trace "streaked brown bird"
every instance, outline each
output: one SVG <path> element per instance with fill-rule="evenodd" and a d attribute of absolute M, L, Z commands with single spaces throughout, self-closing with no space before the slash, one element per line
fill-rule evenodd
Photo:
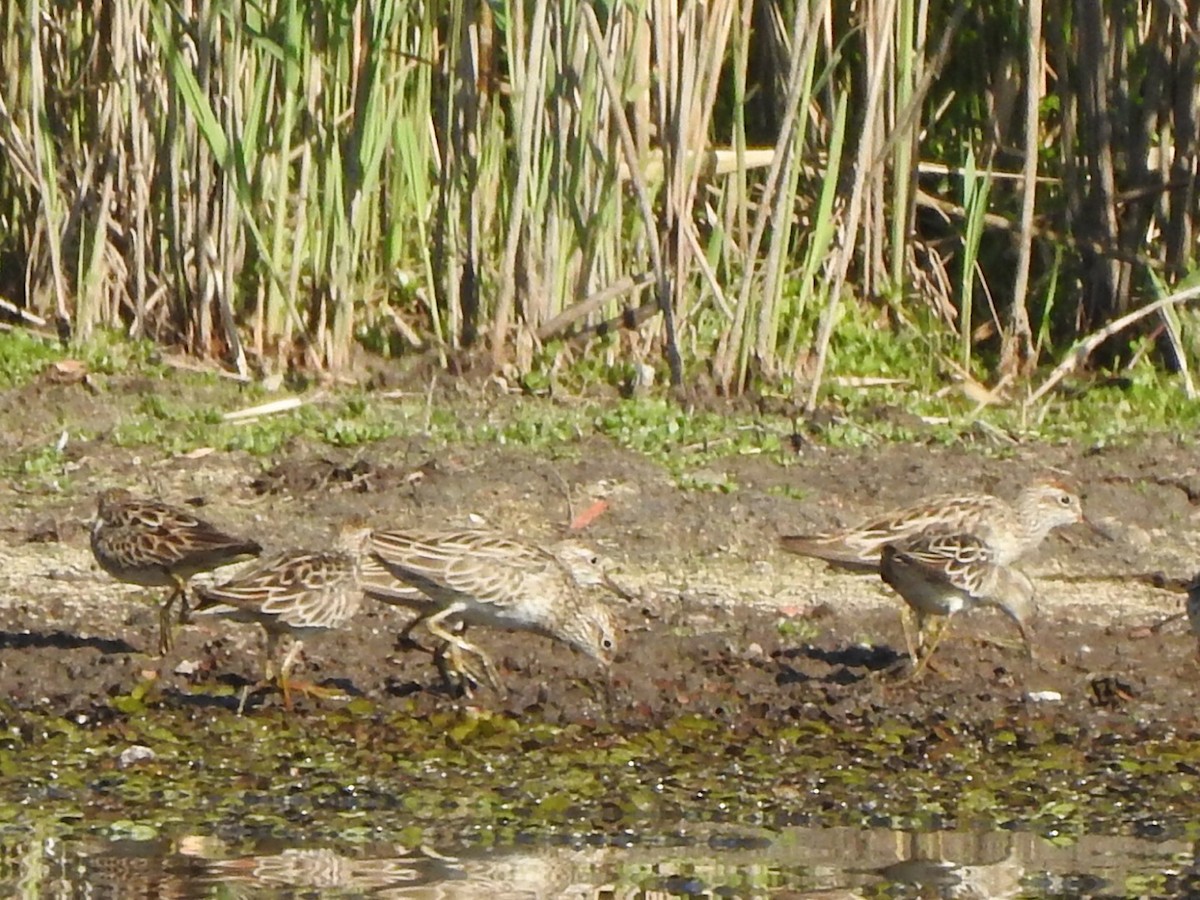
<path fill-rule="evenodd" d="M 158 500 L 135 497 L 125 489 L 115 488 L 103 491 L 97 496 L 97 514 L 91 530 L 91 549 L 96 560 L 105 571 L 120 581 L 150 587 L 171 587 L 171 592 L 160 607 L 159 653 L 164 655 L 172 646 L 171 609 L 176 599 L 180 600 L 180 623 L 186 622 L 188 609 L 186 592 L 187 582 L 195 574 L 259 555 L 263 550 L 258 542 L 226 533 L 186 510 L 168 505 Z"/>
<path fill-rule="evenodd" d="M 1200 660 L 1200 574 L 1197 574 L 1186 587 L 1188 592 L 1185 609 L 1186 615 L 1188 619 L 1190 632 L 1198 638 L 1197 650 L 1197 659 Z"/>
<path fill-rule="evenodd" d="M 915 615 L 917 628 L 916 650 L 911 639 L 909 650 L 915 665 L 910 679 L 919 676 L 948 629 L 952 618 L 958 613 L 981 607 L 993 607 L 1003 611 L 1016 625 L 1031 658 L 1033 654 L 1028 627 L 1037 610 L 1033 583 L 1022 572 L 997 562 L 998 554 L 981 539 L 971 534 L 927 534 L 901 544 L 885 544 L 880 567 L 881 579 L 899 593 Z M 944 622 L 928 648 L 921 653 L 926 620 L 932 616 L 944 617 Z"/>
<path fill-rule="evenodd" d="M 369 553 L 363 556 L 360 572 L 360 583 L 365 596 L 388 605 L 418 613 L 417 617 L 411 620 L 401 632 L 400 639 L 430 653 L 447 686 L 453 686 L 465 677 L 478 684 L 486 680 L 488 674 L 466 660 L 455 645 L 442 641 L 434 648 L 425 648 L 412 639 L 411 634 L 420 623 L 422 616 L 430 616 L 439 610 L 439 604 L 421 590 L 395 577 L 376 555 Z M 459 621 L 454 627 L 460 636 L 465 630 L 465 625 Z"/>
<path fill-rule="evenodd" d="M 561 641 L 609 667 L 616 651 L 619 631 L 615 614 L 589 589 L 612 586 L 593 551 L 570 540 L 547 547 L 511 540 L 489 531 L 468 529 L 453 531 L 376 531 L 369 548 L 393 579 L 392 585 L 367 563 L 371 575 L 363 588 L 370 597 L 417 610 L 418 616 L 404 629 L 403 638 L 419 625 L 443 642 L 454 670 L 479 683 L 481 677 L 494 687 L 499 687 L 498 675 L 490 656 L 449 627 L 478 625 L 528 631 Z M 394 584 L 419 589 L 423 600 Z M 477 661 L 478 668 L 467 662 L 467 658 Z"/>
<path fill-rule="evenodd" d="M 889 543 L 900 543 L 926 533 L 963 533 L 977 536 L 993 551 L 995 564 L 1007 566 L 1036 549 L 1054 528 L 1079 522 L 1091 525 L 1084 517 L 1079 497 L 1056 480 L 1034 481 L 1020 493 L 1012 505 L 992 495 L 976 493 L 938 495 L 923 502 L 884 513 L 854 528 L 808 536 L 800 535 L 786 536 L 780 539 L 781 547 L 789 552 L 821 559 L 845 568 L 878 572 L 882 548 Z"/>
<path fill-rule="evenodd" d="M 275 682 L 283 695 L 285 707 L 291 709 L 291 690 L 295 688 L 314 696 L 332 696 L 329 692 L 306 683 L 291 681 L 288 677 L 306 639 L 344 627 L 361 607 L 363 596 L 359 582 L 362 551 L 371 531 L 360 523 L 351 522 L 342 529 L 335 549 L 327 551 L 294 550 L 282 553 L 261 562 L 226 583 L 197 589 L 196 615 L 213 615 L 240 622 L 254 623 L 263 627 L 267 638 L 263 683 Z M 274 663 L 279 640 L 289 635 L 293 640 L 275 676 Z"/>

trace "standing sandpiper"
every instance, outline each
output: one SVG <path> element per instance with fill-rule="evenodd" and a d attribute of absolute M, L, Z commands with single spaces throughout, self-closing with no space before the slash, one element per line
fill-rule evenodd
<path fill-rule="evenodd" d="M 345 525 L 339 536 L 337 549 L 328 551 L 292 550 L 264 561 L 226 583 L 199 589 L 195 614 L 220 616 L 234 621 L 256 623 L 262 626 L 267 637 L 264 683 L 276 678 L 286 708 L 291 709 L 291 691 L 293 687 L 313 696 L 325 696 L 329 693 L 306 683 L 291 681 L 288 677 L 305 639 L 345 626 L 360 608 L 363 598 L 359 577 L 362 552 L 371 530 L 358 521 Z M 280 666 L 277 677 L 273 675 L 275 655 L 279 640 L 289 635 L 294 639 Z"/>
<path fill-rule="evenodd" d="M 91 532 L 91 550 L 100 567 L 118 580 L 148 587 L 171 587 L 172 591 L 160 607 L 159 653 L 166 654 L 172 645 L 170 611 L 176 597 L 181 599 L 179 622 L 186 622 L 187 610 L 186 583 L 193 575 L 261 554 L 262 548 L 257 542 L 228 534 L 186 511 L 155 500 L 136 498 L 124 489 L 110 489 L 99 493 L 97 514 Z"/>
<path fill-rule="evenodd" d="M 885 513 L 855 528 L 809 536 L 784 536 L 780 541 L 782 548 L 797 554 L 819 558 L 846 568 L 877 572 L 885 544 L 901 542 L 926 533 L 957 533 L 975 535 L 994 552 L 993 563 L 1008 566 L 1038 547 L 1050 532 L 1060 526 L 1086 521 L 1078 496 L 1056 480 L 1035 481 L 1019 494 L 1013 506 L 989 494 L 971 493 L 938 496 L 921 503 Z"/>
<path fill-rule="evenodd" d="M 903 544 L 884 544 L 880 569 L 882 579 L 898 592 L 915 614 L 918 631 L 916 645 L 909 639 L 909 649 L 914 665 L 912 680 L 920 675 L 949 626 L 951 617 L 962 611 L 987 606 L 998 608 L 1014 621 L 1031 656 L 1032 648 L 1027 628 L 1036 610 L 1033 584 L 1023 573 L 997 562 L 998 554 L 979 538 L 969 534 L 929 534 Z M 947 619 L 925 652 L 918 657 L 923 638 L 925 621 L 930 616 L 943 616 Z"/>
<path fill-rule="evenodd" d="M 1191 633 L 1197 637 L 1197 657 L 1200 661 L 1200 574 L 1197 574 L 1188 585 L 1187 590 L 1186 612 L 1189 623 Z"/>

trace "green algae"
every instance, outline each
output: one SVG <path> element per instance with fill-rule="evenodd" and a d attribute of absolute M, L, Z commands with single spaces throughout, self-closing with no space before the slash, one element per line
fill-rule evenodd
<path fill-rule="evenodd" d="M 384 833 L 505 844 L 519 836 L 654 830 L 681 819 L 774 827 L 790 824 L 942 828 L 969 821 L 974 827 L 1027 827 L 1058 843 L 1070 843 L 1085 832 L 1122 832 L 1153 821 L 1157 828 L 1189 832 L 1200 761 L 1200 738 L 1149 734 L 1132 726 L 1095 735 L 1038 720 L 993 728 L 941 719 L 934 728 L 902 719 L 853 726 L 818 721 L 735 725 L 694 715 L 679 716 L 657 728 L 627 732 L 608 724 L 526 722 L 514 715 L 454 709 L 430 715 L 376 712 L 368 702 L 306 715 L 265 708 L 243 718 L 217 707 L 150 704 L 133 714 L 115 706 L 95 720 L 75 721 L 38 712 L 0 708 L 0 828 L 52 827 L 57 831 L 142 840 L 203 830 L 259 836 L 293 833 L 375 839 Z M 153 757 L 123 764 L 122 752 L 134 745 L 149 748 Z"/>

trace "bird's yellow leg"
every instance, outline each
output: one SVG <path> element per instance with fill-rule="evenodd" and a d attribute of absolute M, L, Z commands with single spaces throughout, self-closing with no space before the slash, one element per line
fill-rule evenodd
<path fill-rule="evenodd" d="M 187 625 L 190 621 L 189 614 L 190 610 L 187 595 L 187 584 L 186 580 L 177 574 L 172 573 L 172 578 L 176 587 L 176 596 L 178 596 L 180 603 L 180 607 L 178 621 L 179 625 Z"/>
<path fill-rule="evenodd" d="M 159 607 L 159 655 L 163 656 L 171 650 L 174 642 L 173 625 L 171 618 L 171 609 L 175 599 L 181 593 L 177 584 Z"/>
<path fill-rule="evenodd" d="M 916 665 L 919 657 L 918 650 L 920 642 L 920 622 L 918 617 L 917 632 L 914 639 L 912 618 L 915 614 L 906 606 L 901 611 L 901 621 L 906 648 L 913 665 Z"/>
<path fill-rule="evenodd" d="M 463 653 L 459 645 L 445 641 L 435 653 L 435 661 L 445 683 L 449 686 L 461 685 L 468 699 L 472 694 L 471 683 L 478 685 L 486 683 L 499 691 L 499 683 L 497 675 L 488 658 L 476 648 L 476 653 L 468 655 Z M 478 664 L 471 661 L 472 656 Z"/>
<path fill-rule="evenodd" d="M 939 627 L 930 644 L 911 674 L 903 681 L 906 683 L 916 681 L 930 665 L 930 659 L 950 627 L 951 617 L 947 617 Z"/>
<path fill-rule="evenodd" d="M 303 646 L 302 640 L 294 640 L 281 665 L 277 683 L 283 697 L 285 709 L 292 710 L 291 691 L 295 689 L 308 696 L 320 699 L 345 699 L 345 694 L 340 690 L 320 687 L 309 682 L 296 680 L 289 678 L 289 674 Z"/>
<path fill-rule="evenodd" d="M 481 649 L 461 637 L 446 630 L 443 623 L 446 619 L 461 612 L 458 608 L 451 606 L 426 619 L 425 626 L 430 633 L 455 649 L 449 650 L 439 649 L 439 653 L 446 652 L 449 656 L 451 664 L 463 674 L 474 677 L 470 670 L 464 664 L 462 654 L 466 654 L 476 659 L 482 667 L 487 683 L 496 690 L 500 684 L 497 670 L 488 655 Z"/>

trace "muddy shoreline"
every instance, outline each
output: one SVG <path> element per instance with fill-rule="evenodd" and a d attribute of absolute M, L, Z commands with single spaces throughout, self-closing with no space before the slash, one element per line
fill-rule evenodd
<path fill-rule="evenodd" d="M 344 791 L 348 772 L 384 787 L 358 790 L 347 810 L 379 804 L 396 792 L 396 759 L 406 757 L 407 821 L 435 828 L 448 783 L 470 797 L 464 821 L 612 831 L 682 813 L 686 802 L 659 803 L 682 786 L 734 822 L 860 824 L 926 812 L 931 828 L 969 821 L 987 806 L 989 821 L 1048 828 L 1047 797 L 1072 802 L 1069 823 L 1120 832 L 1144 818 L 1182 828 L 1200 759 L 1194 640 L 1180 624 L 1152 634 L 1150 625 L 1181 607 L 1181 594 L 1150 585 L 1150 574 L 1189 578 L 1197 554 L 1191 446 L 1161 437 L 1122 450 L 1033 445 L 1005 452 L 888 445 L 867 450 L 808 449 L 785 460 L 739 455 L 711 464 L 715 479 L 737 490 L 684 490 L 663 468 L 600 437 L 582 436 L 553 457 L 519 448 L 467 446 L 431 451 L 421 440 L 394 438 L 350 451 L 304 445 L 268 460 L 233 452 L 187 457 L 112 447 L 99 439 L 76 449 L 75 465 L 62 491 L 9 488 L 0 509 L 0 693 L 11 758 L 42 764 L 58 752 L 89 753 L 114 782 L 80 781 L 90 811 L 104 821 L 127 817 L 166 785 L 207 800 L 193 807 L 206 821 L 232 814 L 205 777 L 188 787 L 197 765 L 237 771 L 269 793 L 278 774 L 293 793 Z M 154 656 L 156 613 L 145 591 L 113 583 L 91 561 L 85 532 L 97 488 L 118 484 L 180 502 L 199 497 L 203 515 L 276 548 L 323 545 L 330 523 L 357 512 L 379 526 L 486 525 L 534 540 L 558 537 L 571 517 L 600 500 L 606 508 L 582 534 L 613 561 L 634 599 L 613 601 L 624 624 L 623 646 L 608 676 L 592 662 L 538 636 L 479 631 L 474 636 L 499 665 L 505 691 L 480 690 L 469 701 L 447 694 L 427 655 L 395 646 L 405 615 L 370 603 L 349 629 L 311 643 L 301 669 L 306 678 L 345 691 L 346 701 L 301 700 L 288 716 L 273 691 L 256 691 L 239 720 L 237 694 L 260 673 L 262 637 L 254 627 L 207 621 L 185 627 L 167 658 Z M 1113 536 L 1106 542 L 1082 528 L 1059 531 L 1027 567 L 1042 600 L 1035 663 L 1006 643 L 1017 637 L 1003 617 L 986 613 L 962 619 L 938 652 L 938 670 L 914 685 L 895 682 L 905 663 L 898 602 L 876 578 L 844 574 L 777 550 L 778 534 L 837 525 L 939 491 L 966 489 L 1013 495 L 1031 474 L 1053 474 L 1079 487 L 1087 512 Z M 2 777 L 10 817 L 35 796 L 58 814 L 75 800 L 17 762 Z M 540 788 L 509 798 L 499 774 L 515 758 Z M 1014 765 L 1032 755 L 1083 771 L 1073 780 Z M 447 756 L 471 760 L 468 777 L 431 776 Z M 155 758 L 121 769 L 121 750 L 144 742 Z M 988 782 L 987 795 L 961 791 L 964 771 Z M 1119 809 L 1096 799 L 1099 788 L 1126 793 Z M 560 809 L 548 799 L 565 791 L 581 799 Z M 610 807 L 592 803 L 604 792 L 618 798 Z"/>

